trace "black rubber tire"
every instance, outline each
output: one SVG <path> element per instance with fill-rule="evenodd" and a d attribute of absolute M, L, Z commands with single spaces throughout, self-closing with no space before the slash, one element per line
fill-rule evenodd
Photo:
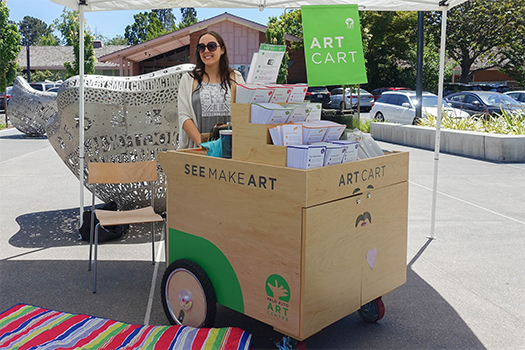
<path fill-rule="evenodd" d="M 378 298 L 362 306 L 358 311 L 359 314 L 363 320 L 369 323 L 374 323 L 378 321 L 384 317 L 385 313 L 385 307 L 381 297 Z"/>
<path fill-rule="evenodd" d="M 346 109 L 346 105 L 344 101 L 343 100 L 340 104 L 340 110 L 342 111 Z"/>
<path fill-rule="evenodd" d="M 412 123 L 412 125 L 417 125 L 415 126 L 419 125 L 419 122 L 421 118 L 415 117 Z"/>
<path fill-rule="evenodd" d="M 377 112 L 374 118 L 376 121 L 380 122 L 384 122 L 385 120 L 385 119 L 382 113 L 381 112 Z"/>
<path fill-rule="evenodd" d="M 163 276 L 161 288 L 161 294 L 163 307 L 166 315 L 171 324 L 176 325 L 182 324 L 183 325 L 197 328 L 201 327 L 206 328 L 212 327 L 215 320 L 217 307 L 216 302 L 216 296 L 211 282 L 208 276 L 199 265 L 192 261 L 184 259 L 180 259 L 175 261 L 168 266 Z M 194 294 L 203 296 L 201 304 L 195 304 L 196 308 L 190 307 L 193 311 L 204 308 L 204 312 L 197 312 L 193 314 L 188 313 L 189 319 L 184 317 L 186 315 L 183 310 L 183 316 L 181 323 L 176 320 L 180 314 L 182 308 L 177 297 L 182 289 L 187 289 L 189 286 L 177 285 L 177 277 L 189 278 L 193 282 L 196 287 L 193 291 Z"/>

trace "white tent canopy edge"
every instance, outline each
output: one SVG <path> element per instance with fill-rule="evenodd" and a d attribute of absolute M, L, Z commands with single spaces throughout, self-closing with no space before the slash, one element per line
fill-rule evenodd
<path fill-rule="evenodd" d="M 430 0 L 323 0 L 240 0 L 141 0 L 86 0 L 84 12 L 119 10 L 144 10 L 166 8 L 179 8 L 183 7 L 206 8 L 290 8 L 298 8 L 305 5 L 358 4 L 359 10 L 382 11 L 441 11 L 443 7 L 451 8 L 464 2 L 467 0 L 452 0 L 446 1 Z M 49 0 L 55 3 L 62 5 L 74 10 L 78 10 L 80 0 Z"/>
<path fill-rule="evenodd" d="M 297 8 L 308 5 L 330 5 L 357 4 L 359 10 L 376 11 L 442 11 L 441 43 L 440 52 L 438 98 L 438 113 L 436 125 L 434 160 L 433 187 L 430 234 L 429 238 L 434 239 L 437 195 L 437 182 L 439 158 L 440 136 L 444 74 L 444 67 L 446 35 L 447 10 L 468 0 L 335 0 L 211 0 L 131 0 L 49 0 L 79 12 L 80 29 L 79 42 L 80 40 L 79 74 L 79 156 L 80 204 L 79 227 L 81 226 L 84 208 L 84 180 L 83 176 L 84 166 L 84 118 L 80 118 L 84 113 L 84 23 L 84 12 L 123 10 L 140 10 L 189 7 L 204 8 L 258 8 L 262 10 L 266 8 Z"/>

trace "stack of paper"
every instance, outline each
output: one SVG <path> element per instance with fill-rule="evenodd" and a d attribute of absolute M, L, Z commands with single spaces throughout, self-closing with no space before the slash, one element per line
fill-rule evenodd
<path fill-rule="evenodd" d="M 334 141 L 330 141 L 335 144 L 344 145 L 346 148 L 345 155 L 343 159 L 343 163 L 357 160 L 358 158 L 359 142 L 357 141 L 343 140 L 338 140 Z"/>
<path fill-rule="evenodd" d="M 286 102 L 291 103 L 299 103 L 304 101 L 305 96 L 308 89 L 308 85 L 304 84 L 293 84 L 289 85 L 285 85 L 292 88 L 292 90 Z"/>
<path fill-rule="evenodd" d="M 310 144 L 318 142 L 322 142 L 325 134 L 328 128 L 327 126 L 316 122 L 301 122 L 296 124 L 302 125 L 303 129 L 303 144 Z"/>
<path fill-rule="evenodd" d="M 285 146 L 294 145 L 298 145 L 302 144 L 302 126 L 295 124 L 284 124 L 269 128 L 271 138 L 274 145 Z"/>
<path fill-rule="evenodd" d="M 307 121 L 317 121 L 321 120 L 321 113 L 322 107 L 321 103 L 310 103 L 311 106 L 312 104 L 312 109 L 309 115 L 308 116 Z"/>
<path fill-rule="evenodd" d="M 236 91 L 236 103 L 268 103 L 272 97 L 274 93 L 274 89 L 267 87 L 263 85 L 255 84 L 237 84 Z"/>
<path fill-rule="evenodd" d="M 289 117 L 293 110 L 289 108 L 284 107 L 278 104 L 270 103 L 255 103 L 251 105 L 251 123 L 260 124 L 277 124 L 286 123 Z"/>
<path fill-rule="evenodd" d="M 295 103 L 291 104 L 283 104 L 284 107 L 288 108 L 292 108 L 293 110 L 288 121 L 289 122 L 304 122 L 308 116 L 312 108 L 308 103 Z"/>
<path fill-rule="evenodd" d="M 346 149 L 346 145 L 336 144 L 334 143 L 324 142 L 312 144 L 315 145 L 321 145 L 326 147 L 324 162 L 324 166 L 342 163 L 345 155 Z"/>
<path fill-rule="evenodd" d="M 320 120 L 315 123 L 318 123 L 322 125 L 327 127 L 327 131 L 324 136 L 323 140 L 324 142 L 328 142 L 336 140 L 339 140 L 346 128 L 346 125 L 336 123 L 336 122 L 324 120 Z"/>
<path fill-rule="evenodd" d="M 270 102 L 275 103 L 286 103 L 292 90 L 293 89 L 287 86 L 288 85 L 277 84 L 273 84 L 271 85 L 267 85 L 265 86 L 274 90 L 274 92 L 270 100 Z"/>
<path fill-rule="evenodd" d="M 326 147 L 321 145 L 318 146 L 314 145 L 296 145 L 292 146 L 287 146 L 287 167 L 297 168 L 302 169 L 308 169 L 312 168 L 321 167 L 324 165 L 324 158 L 326 150 Z"/>

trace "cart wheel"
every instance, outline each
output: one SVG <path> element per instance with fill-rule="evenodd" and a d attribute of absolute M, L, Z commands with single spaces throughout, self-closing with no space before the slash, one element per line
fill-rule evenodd
<path fill-rule="evenodd" d="M 164 310 L 171 324 L 183 325 L 193 327 L 212 327 L 216 314 L 216 296 L 210 280 L 202 268 L 197 264 L 189 260 L 181 259 L 175 261 L 169 265 L 163 276 L 161 291 Z"/>
<path fill-rule="evenodd" d="M 374 323 L 378 321 L 384 317 L 385 311 L 385 307 L 381 297 L 378 298 L 362 306 L 358 311 L 359 315 L 361 316 L 363 320 L 370 323 Z"/>

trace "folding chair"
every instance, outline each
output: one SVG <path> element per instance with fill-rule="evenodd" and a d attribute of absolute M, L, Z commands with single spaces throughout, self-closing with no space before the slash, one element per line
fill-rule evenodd
<path fill-rule="evenodd" d="M 89 269 L 91 271 L 92 252 L 93 240 L 94 242 L 94 268 L 93 293 L 96 293 L 97 269 L 97 252 L 99 227 L 128 224 L 151 223 L 152 263 L 155 264 L 155 223 L 159 222 L 163 222 L 163 231 L 166 227 L 164 219 L 159 215 L 154 212 L 154 184 L 158 178 L 156 161 L 143 161 L 141 162 L 119 163 L 102 163 L 92 162 L 88 164 L 88 180 L 92 188 L 92 211 L 95 215 L 91 215 L 90 234 Z M 146 207 L 132 210 L 115 211 L 95 209 L 96 184 L 111 184 L 136 183 L 139 182 L 151 182 L 151 205 Z M 99 222 L 94 228 L 94 217 L 96 216 Z"/>

